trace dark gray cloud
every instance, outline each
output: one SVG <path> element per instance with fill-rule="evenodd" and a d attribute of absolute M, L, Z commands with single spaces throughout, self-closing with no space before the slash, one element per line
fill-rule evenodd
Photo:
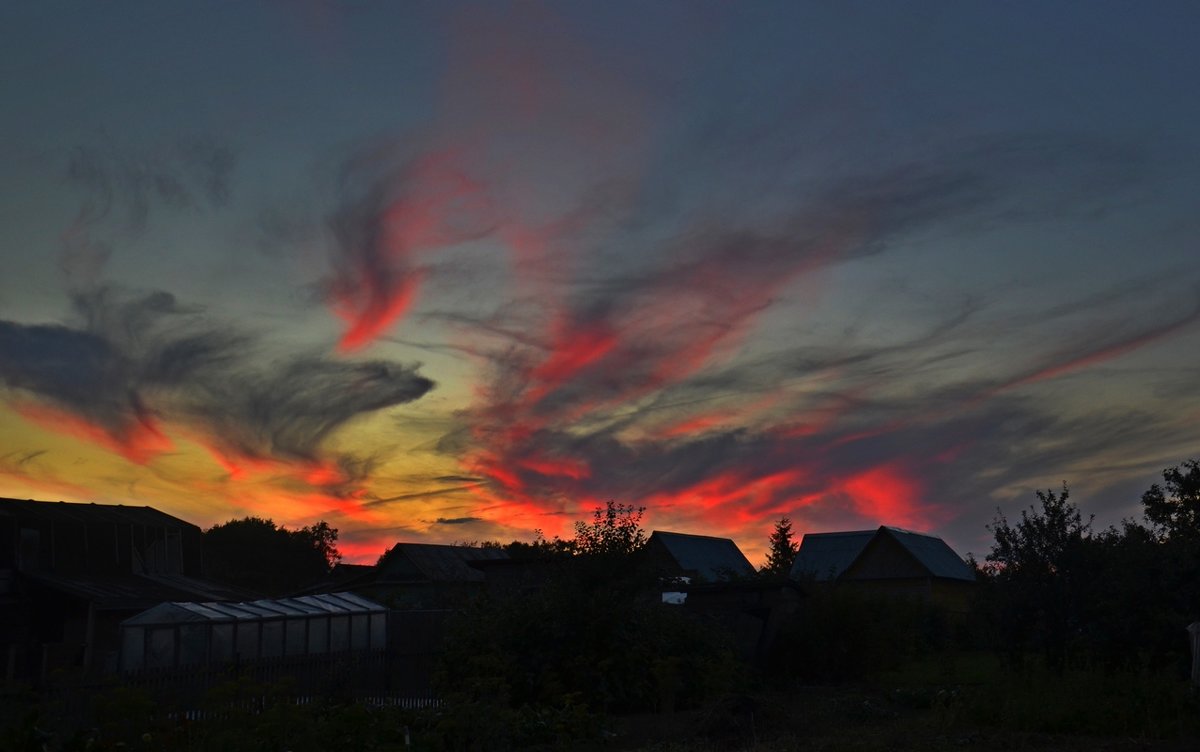
<path fill-rule="evenodd" d="M 457 525 L 473 523 L 482 521 L 482 518 L 478 517 L 469 517 L 444 518 L 440 517 L 435 520 L 434 523 L 440 525 Z"/>
<path fill-rule="evenodd" d="M 237 458 L 315 461 L 323 457 L 324 440 L 354 418 L 418 399 L 433 387 L 433 382 L 417 373 L 417 368 L 379 360 L 335 360 L 315 355 L 291 355 L 271 358 L 261 338 L 210 320 L 199 311 L 183 307 L 168 293 L 128 296 L 104 287 L 76 299 L 79 326 L 31 325 L 0 321 L 0 381 L 12 392 L 81 417 L 109 435 L 118 446 L 128 445 L 135 433 L 161 420 L 182 422 L 200 430 L 215 449 Z M 370 472 L 371 458 L 341 457 L 337 462 L 344 478 L 361 477 Z"/>

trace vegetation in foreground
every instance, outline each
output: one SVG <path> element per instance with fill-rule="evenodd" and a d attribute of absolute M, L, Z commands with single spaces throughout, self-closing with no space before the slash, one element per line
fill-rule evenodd
<path fill-rule="evenodd" d="M 1085 749 L 1192 749 L 1200 737 L 1200 695 L 1187 683 L 1188 650 L 1183 628 L 1200 613 L 1200 462 L 1173 468 L 1142 497 L 1146 519 L 1095 533 L 1065 489 L 1045 492 L 1014 523 L 999 515 L 991 527 L 996 543 L 980 568 L 979 599 L 969 619 L 953 619 L 922 603 L 872 600 L 846 591 L 810 588 L 810 596 L 766 667 L 755 672 L 732 659 L 729 638 L 718 625 L 646 598 L 652 576 L 634 554 L 644 542 L 639 510 L 610 503 L 571 540 L 524 544 L 525 555 L 549 557 L 557 572 L 545 588 L 520 597 L 479 599 L 465 605 L 448 641 L 440 673 L 440 708 L 408 709 L 320 699 L 298 705 L 286 688 L 230 684 L 215 691 L 197 716 L 174 713 L 138 691 L 119 687 L 95 699 L 97 725 L 68 735 L 49 727 L 55 708 L 44 697 L 12 692 L 0 702 L 0 749 L 367 750 L 505 750 L 528 749 L 698 750 Z M 783 558 L 793 549 L 786 527 L 778 524 L 771 543 Z"/>

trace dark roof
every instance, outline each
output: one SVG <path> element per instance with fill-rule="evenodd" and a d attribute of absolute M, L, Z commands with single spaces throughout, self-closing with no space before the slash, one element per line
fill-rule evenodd
<path fill-rule="evenodd" d="M 41 501 L 0 498 L 0 515 L 31 517 L 51 522 L 95 523 L 100 522 L 179 527 L 184 526 L 200 529 L 193 524 L 148 506 L 133 506 L 107 504 Z"/>
<path fill-rule="evenodd" d="M 432 544 L 396 543 L 378 565 L 379 575 L 377 580 L 425 580 L 435 582 L 482 582 L 485 575 L 478 569 L 471 566 L 470 562 L 508 559 L 508 553 L 498 548 Z M 401 560 L 408 562 L 406 566 Z"/>
<path fill-rule="evenodd" d="M 180 575 L 96 574 L 84 575 L 66 575 L 43 572 L 23 572 L 21 576 L 44 587 L 93 603 L 97 608 L 111 610 L 124 610 L 143 609 L 164 601 L 241 599 L 247 595 L 244 591 Z"/>
<path fill-rule="evenodd" d="M 926 534 L 891 527 L 881 528 L 886 531 L 936 577 L 972 581 L 976 578 L 970 567 L 940 538 Z"/>
<path fill-rule="evenodd" d="M 791 575 L 796 578 L 811 577 L 819 581 L 833 580 L 849 567 L 878 531 L 846 531 L 848 532 L 810 533 L 804 535 L 793 564 Z"/>
<path fill-rule="evenodd" d="M 661 531 L 653 531 L 648 544 L 659 543 L 685 573 L 692 572 L 705 580 L 714 581 L 735 576 L 748 576 L 754 573 L 754 568 L 731 539 L 716 537 Z"/>
<path fill-rule="evenodd" d="M 870 542 L 878 536 L 887 535 L 897 542 L 934 577 L 974 581 L 974 575 L 970 568 L 942 539 L 930 535 L 882 525 L 878 530 L 805 534 L 792 569 L 792 577 L 810 576 L 822 581 L 836 579 L 858 559 Z"/>

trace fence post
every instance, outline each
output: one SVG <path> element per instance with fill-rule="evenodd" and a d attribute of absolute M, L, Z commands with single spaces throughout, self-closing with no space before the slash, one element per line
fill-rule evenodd
<path fill-rule="evenodd" d="M 1200 620 L 1190 624 L 1187 628 L 1189 635 L 1192 658 L 1191 671 L 1191 681 L 1194 686 L 1200 687 Z"/>

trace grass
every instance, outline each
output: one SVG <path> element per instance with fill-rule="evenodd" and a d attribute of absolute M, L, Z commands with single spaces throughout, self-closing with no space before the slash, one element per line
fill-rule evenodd
<path fill-rule="evenodd" d="M 851 686 L 801 687 L 778 691 L 759 691 L 731 706 L 717 705 L 665 724 L 659 720 L 660 735 L 646 734 L 632 718 L 617 726 L 616 748 L 641 752 L 724 752 L 728 750 L 863 752 L 890 750 L 1099 750 L 1112 752 L 1193 750 L 1200 741 L 1200 696 L 1179 678 L 1137 672 L 1113 673 L 1078 669 L 1055 673 L 1034 662 L 1017 671 L 986 652 L 927 657 L 876 675 L 869 681 Z"/>

